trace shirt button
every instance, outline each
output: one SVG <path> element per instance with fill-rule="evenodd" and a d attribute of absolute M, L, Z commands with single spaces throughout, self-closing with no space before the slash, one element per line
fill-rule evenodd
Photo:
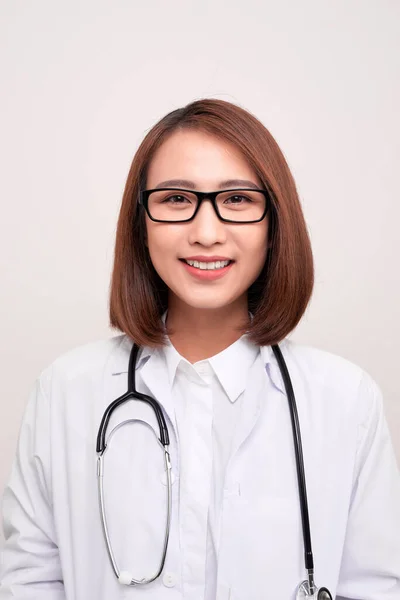
<path fill-rule="evenodd" d="M 175 574 L 170 572 L 168 572 L 164 574 L 163 578 L 163 582 L 165 586 L 171 588 L 175 586 L 176 584 L 176 579 L 177 579 Z"/>

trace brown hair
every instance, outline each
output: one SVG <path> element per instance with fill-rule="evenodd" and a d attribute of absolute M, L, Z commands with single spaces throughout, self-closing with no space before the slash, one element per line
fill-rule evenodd
<path fill-rule="evenodd" d="M 135 154 L 127 179 L 117 226 L 114 263 L 110 287 L 110 325 L 127 334 L 136 344 L 157 347 L 164 345 L 166 332 L 160 316 L 167 310 L 168 289 L 153 267 L 145 241 L 146 226 L 143 206 L 138 205 L 139 191 L 145 188 L 148 167 L 155 152 L 171 133 L 179 129 L 190 128 L 205 131 L 237 146 L 271 195 L 272 207 L 269 216 L 269 233 L 271 244 L 262 272 L 248 290 L 248 308 L 254 316 L 243 332 L 248 333 L 250 341 L 258 345 L 271 345 L 280 341 L 295 328 L 305 311 L 312 293 L 314 278 L 312 250 L 302 210 L 293 177 L 278 144 L 260 121 L 247 111 L 231 103 L 215 99 L 201 99 L 166 115 L 147 134 Z"/>

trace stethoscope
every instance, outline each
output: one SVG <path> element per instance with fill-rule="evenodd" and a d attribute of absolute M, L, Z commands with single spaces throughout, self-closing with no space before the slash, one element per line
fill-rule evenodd
<path fill-rule="evenodd" d="M 100 514 L 107 549 L 111 564 L 116 577 L 121 584 L 131 586 L 141 585 L 150 583 L 159 577 L 163 570 L 165 562 L 170 532 L 172 483 L 171 478 L 171 464 L 169 450 L 169 433 L 163 412 L 158 402 L 153 398 L 136 390 L 135 375 L 136 363 L 140 347 L 134 343 L 129 357 L 128 378 L 128 388 L 127 392 L 112 402 L 106 410 L 102 418 L 97 437 L 96 451 L 98 456 L 97 463 L 97 472 Z M 164 461 L 167 478 L 167 509 L 164 542 L 160 564 L 154 575 L 148 578 L 135 579 L 130 572 L 119 570 L 111 545 L 105 509 L 103 481 L 104 467 L 104 455 L 114 435 L 124 424 L 138 422 L 149 428 L 154 434 L 164 456 Z M 314 581 L 314 569 L 309 518 L 303 455 L 300 428 L 295 397 L 289 373 L 281 351 L 278 345 L 273 345 L 272 349 L 277 360 L 286 390 L 290 411 L 296 460 L 297 475 L 303 534 L 305 568 L 307 572 L 307 579 L 301 582 L 297 590 L 296 600 L 310 599 L 325 600 L 332 600 L 332 596 L 326 587 L 317 588 Z M 128 419 L 115 426 L 106 440 L 107 428 L 113 411 L 129 400 L 138 400 L 146 403 L 151 406 L 157 419 L 159 430 L 159 436 L 149 424 L 140 419 Z"/>

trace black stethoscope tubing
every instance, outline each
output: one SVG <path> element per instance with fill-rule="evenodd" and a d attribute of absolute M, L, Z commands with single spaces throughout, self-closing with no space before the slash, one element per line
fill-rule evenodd
<path fill-rule="evenodd" d="M 302 447 L 301 434 L 297 408 L 294 392 L 290 376 L 284 359 L 281 350 L 278 345 L 273 345 L 272 349 L 277 360 L 283 380 L 287 395 L 290 411 L 295 453 L 299 495 L 304 543 L 304 556 L 305 566 L 307 570 L 314 569 L 309 518 L 308 504 L 306 486 L 304 462 Z"/>
<path fill-rule="evenodd" d="M 127 392 L 110 404 L 107 408 L 102 418 L 97 437 L 96 450 L 97 453 L 103 453 L 106 447 L 106 443 L 105 438 L 107 429 L 112 413 L 116 408 L 130 399 L 136 399 L 148 403 L 152 407 L 157 419 L 160 433 L 160 440 L 163 446 L 169 446 L 169 434 L 164 415 L 160 406 L 157 401 L 150 396 L 141 393 L 136 390 L 136 374 L 135 369 L 137 358 L 140 348 L 137 344 L 133 344 L 129 359 L 128 374 L 128 387 Z"/>
<path fill-rule="evenodd" d="M 279 345 L 271 345 L 272 349 L 277 361 L 283 380 L 289 404 L 294 445 L 302 525 L 304 549 L 304 559 L 305 567 L 308 573 L 310 587 L 312 593 L 314 589 L 313 571 L 314 567 L 307 496 L 304 463 L 300 427 L 294 391 L 288 369 Z M 131 399 L 136 399 L 147 403 L 152 407 L 158 422 L 161 444 L 165 447 L 169 446 L 169 433 L 163 412 L 158 402 L 153 398 L 136 390 L 136 363 L 140 347 L 134 343 L 131 350 L 128 369 L 128 391 L 111 403 L 107 408 L 102 418 L 97 436 L 96 449 L 97 454 L 102 456 L 106 448 L 106 432 L 113 411 L 122 404 Z M 325 598 L 332 598 L 327 588 L 320 588 L 318 597 Z"/>

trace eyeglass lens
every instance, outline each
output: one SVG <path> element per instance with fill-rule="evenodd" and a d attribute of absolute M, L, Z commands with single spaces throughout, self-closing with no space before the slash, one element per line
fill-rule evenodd
<path fill-rule="evenodd" d="M 230 191 L 224 191 L 218 194 L 216 200 L 217 209 L 221 217 L 236 222 L 256 221 L 264 215 L 266 199 L 262 192 L 254 190 L 232 190 Z M 198 200 L 195 194 L 190 192 L 178 190 L 157 190 L 150 193 L 148 200 L 148 208 L 152 218 L 170 222 L 184 221 L 190 219 L 193 215 L 196 209 Z"/>

